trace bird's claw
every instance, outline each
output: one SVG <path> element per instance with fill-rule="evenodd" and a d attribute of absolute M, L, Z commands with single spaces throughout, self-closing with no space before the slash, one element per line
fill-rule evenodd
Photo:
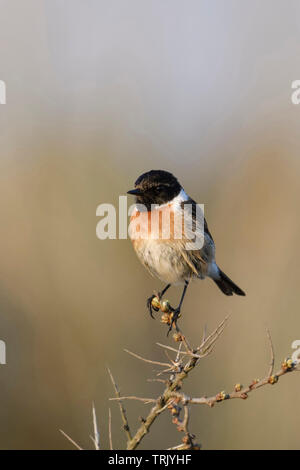
<path fill-rule="evenodd" d="M 177 322 L 180 316 L 180 309 L 178 308 L 172 310 L 172 316 L 171 323 L 168 330 L 167 335 L 168 336 L 172 329 L 174 324 L 176 331 L 179 331 L 177 324 Z"/>
<path fill-rule="evenodd" d="M 164 313 L 162 317 L 162 322 L 166 323 L 170 326 L 167 333 L 167 337 L 173 328 L 173 325 L 178 333 L 179 330 L 177 326 L 177 322 L 180 316 L 180 305 L 175 309 L 170 305 L 168 301 L 161 304 L 162 293 L 153 292 L 155 293 L 147 299 L 147 307 L 149 311 L 151 318 L 155 319 L 153 315 L 153 311 L 157 312 L 161 309 Z"/>
<path fill-rule="evenodd" d="M 152 300 L 156 297 L 158 297 L 154 294 L 148 298 L 147 301 L 147 307 L 149 311 L 150 315 L 152 319 L 155 319 L 153 315 L 153 309 L 154 309 L 152 304 Z"/>

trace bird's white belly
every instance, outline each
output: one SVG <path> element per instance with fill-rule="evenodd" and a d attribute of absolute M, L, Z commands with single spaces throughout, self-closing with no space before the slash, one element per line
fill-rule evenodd
<path fill-rule="evenodd" d="M 179 251 L 175 249 L 174 244 L 166 241 L 152 240 L 139 240 L 134 243 L 134 247 L 138 256 L 150 273 L 167 283 L 174 284 L 182 283 L 189 278 L 191 274 L 189 269 Z"/>

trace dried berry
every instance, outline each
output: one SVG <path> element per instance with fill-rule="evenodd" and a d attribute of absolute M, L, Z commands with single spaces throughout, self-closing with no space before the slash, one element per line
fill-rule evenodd
<path fill-rule="evenodd" d="M 165 313 L 169 313 L 171 310 L 171 306 L 169 301 L 168 300 L 164 300 L 160 305 L 161 310 Z"/>
<path fill-rule="evenodd" d="M 242 386 L 239 382 L 238 384 L 236 384 L 234 388 L 235 392 L 240 392 L 242 388 Z"/>
<path fill-rule="evenodd" d="M 286 358 L 281 365 L 282 369 L 285 371 L 293 369 L 293 368 L 295 365 L 295 363 L 291 360 L 293 359 L 287 358 Z"/>
<path fill-rule="evenodd" d="M 164 313 L 161 317 L 161 322 L 169 325 L 171 324 L 171 315 L 167 313 Z"/>
<path fill-rule="evenodd" d="M 178 333 L 174 333 L 173 337 L 174 341 L 179 342 L 183 341 L 183 337 L 182 337 L 181 333 L 177 332 Z"/>
<path fill-rule="evenodd" d="M 274 384 L 278 382 L 278 376 L 274 375 L 273 375 L 269 377 L 268 382 L 273 385 Z"/>

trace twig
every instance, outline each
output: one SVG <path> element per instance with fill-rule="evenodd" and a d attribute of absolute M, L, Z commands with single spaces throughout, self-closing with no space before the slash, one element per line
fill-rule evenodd
<path fill-rule="evenodd" d="M 212 408 L 216 403 L 222 402 L 226 400 L 238 398 L 244 400 L 248 398 L 248 394 L 257 389 L 269 384 L 273 385 L 278 382 L 279 378 L 289 372 L 295 371 L 299 371 L 299 369 L 295 367 L 287 368 L 283 367 L 274 374 L 270 376 L 269 374 L 264 378 L 260 380 L 253 380 L 249 386 L 243 387 L 239 390 L 236 385 L 236 390 L 228 394 L 223 391 L 215 395 L 208 398 L 204 396 L 200 398 L 191 398 L 179 393 L 174 393 L 173 396 L 181 400 L 185 403 L 192 404 L 205 404 Z"/>
<path fill-rule="evenodd" d="M 156 361 L 155 361 L 148 359 L 144 358 L 141 356 L 137 355 L 137 354 L 130 351 L 126 349 L 124 349 L 124 351 L 136 358 L 145 362 L 164 367 L 170 367 L 170 365 L 171 364 L 162 362 Z"/>
<path fill-rule="evenodd" d="M 200 345 L 196 350 L 196 352 L 201 352 L 202 357 L 204 357 L 203 354 L 207 355 L 206 354 L 206 351 L 212 352 L 210 350 L 213 346 L 224 330 L 224 329 L 229 318 L 229 315 L 228 315 L 209 336 L 204 339 Z"/>
<path fill-rule="evenodd" d="M 197 358 L 191 358 L 180 373 L 178 373 L 174 381 L 167 386 L 164 391 L 161 397 L 157 401 L 155 405 L 150 411 L 142 426 L 138 429 L 136 433 L 128 444 L 127 449 L 132 450 L 136 448 L 144 437 L 148 433 L 151 426 L 159 414 L 162 408 L 166 407 L 170 398 L 172 397 L 172 392 L 174 392 L 177 388 L 181 386 L 181 382 L 187 377 L 189 372 L 194 368 L 197 362 Z"/>
<path fill-rule="evenodd" d="M 177 332 L 180 333 L 181 337 L 181 340 L 184 345 L 186 349 L 186 353 L 187 352 L 192 355 L 194 352 L 190 345 L 189 344 L 185 336 L 179 328 L 177 324 Z"/>
<path fill-rule="evenodd" d="M 100 450 L 100 435 L 98 429 L 96 413 L 95 406 L 93 402 L 92 409 L 93 421 L 94 435 L 94 439 L 95 448 L 96 450 Z"/>
<path fill-rule="evenodd" d="M 83 450 L 73 439 L 62 430 L 60 428 L 60 431 L 67 440 L 69 440 L 69 442 L 70 442 L 79 450 Z"/>
<path fill-rule="evenodd" d="M 192 353 L 193 352 L 185 351 L 179 351 L 176 349 L 170 346 L 159 343 L 155 343 L 159 346 L 163 348 L 177 353 L 178 354 L 182 355 L 186 355 L 194 357 L 198 359 L 202 358 L 201 357 L 200 355 Z"/>
<path fill-rule="evenodd" d="M 126 433 L 128 442 L 132 440 L 132 437 L 126 413 L 126 411 L 121 400 L 119 400 L 119 404 L 121 416 L 123 422 L 123 426 L 125 433 Z M 117 398 L 120 398 L 120 392 L 111 372 L 109 368 L 107 367 L 115 392 Z"/>
<path fill-rule="evenodd" d="M 158 411 L 157 410 L 157 415 L 163 412 L 174 403 L 175 399 L 171 399 L 168 403 L 167 401 L 167 404 Z"/>
<path fill-rule="evenodd" d="M 182 344 L 180 341 L 179 346 L 177 352 L 176 359 L 175 357 L 175 362 L 178 362 L 179 361 L 181 350 Z"/>
<path fill-rule="evenodd" d="M 168 448 L 167 450 L 184 450 L 186 449 L 186 445 L 182 443 L 183 444 L 180 444 L 176 446 Z"/>
<path fill-rule="evenodd" d="M 111 410 L 109 407 L 109 413 L 108 430 L 109 438 L 110 450 L 113 450 L 112 432 L 111 413 Z"/>
<path fill-rule="evenodd" d="M 195 435 L 190 433 L 189 428 L 189 422 L 190 412 L 188 404 L 186 397 L 182 394 L 175 394 L 175 397 L 173 401 L 173 405 L 169 404 L 168 408 L 169 408 L 173 417 L 172 422 L 177 425 L 177 430 L 180 432 L 184 432 L 184 436 L 182 439 L 183 444 L 176 446 L 176 449 L 187 450 L 196 450 L 200 449 L 200 445 L 195 443 L 194 444 Z M 182 420 L 180 418 L 181 408 L 179 405 L 179 400 L 181 400 L 183 405 L 184 411 L 184 416 Z"/>
<path fill-rule="evenodd" d="M 175 369 L 173 374 L 171 374 L 170 379 L 171 383 L 173 381 L 175 377 L 174 373 L 175 373 L 182 367 L 182 361 L 180 358 L 180 354 L 182 345 L 182 341 L 181 343 L 180 341 L 176 356 L 175 361 L 172 361 L 174 365 Z M 167 351 L 164 352 L 167 354 Z"/>
<path fill-rule="evenodd" d="M 184 419 L 182 424 L 184 432 L 187 434 L 189 434 L 188 426 L 189 422 L 189 409 L 186 403 L 184 406 Z"/>
<path fill-rule="evenodd" d="M 269 340 L 271 353 L 271 359 L 269 373 L 269 377 L 272 376 L 274 368 L 275 358 L 274 353 L 274 349 L 272 340 L 271 335 L 269 329 L 267 329 L 267 335 Z"/>
<path fill-rule="evenodd" d="M 206 339 L 207 331 L 207 326 L 205 323 L 203 331 L 202 343 L 204 343 L 205 339 Z"/>
<path fill-rule="evenodd" d="M 159 379 L 155 378 L 156 379 L 147 379 L 147 382 L 159 382 L 165 384 L 166 382 L 167 381 L 163 379 Z"/>
<path fill-rule="evenodd" d="M 118 401 L 120 402 L 124 400 L 132 400 L 141 401 L 147 404 L 148 403 L 152 403 L 156 402 L 156 399 L 152 398 L 146 398 L 134 396 L 121 396 L 119 397 L 113 398 L 109 398 L 110 401 Z"/>

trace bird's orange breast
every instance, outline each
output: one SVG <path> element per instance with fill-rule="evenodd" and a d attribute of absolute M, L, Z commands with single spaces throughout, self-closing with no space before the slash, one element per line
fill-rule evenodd
<path fill-rule="evenodd" d="M 153 209 L 150 211 L 140 211 L 136 208 L 131 216 L 129 233 L 133 243 L 136 244 L 143 240 L 151 240 L 167 241 L 174 240 L 175 226 L 175 220 L 177 217 L 171 204 L 167 204 L 161 208 Z"/>

